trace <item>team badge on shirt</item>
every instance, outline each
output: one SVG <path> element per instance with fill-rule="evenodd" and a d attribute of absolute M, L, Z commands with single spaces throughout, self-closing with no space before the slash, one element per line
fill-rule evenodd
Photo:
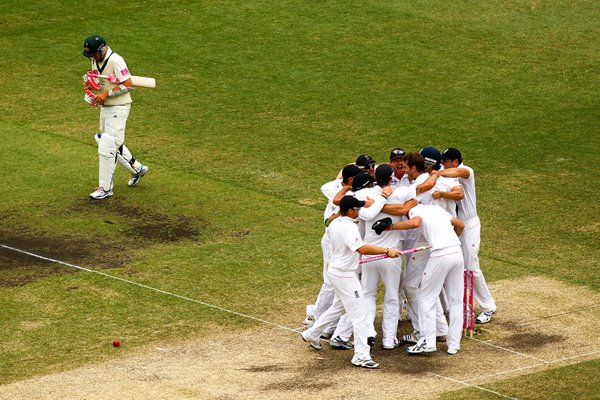
<path fill-rule="evenodd" d="M 127 68 L 124 69 L 120 71 L 120 72 L 122 76 L 126 76 L 129 75 L 129 72 Z"/>

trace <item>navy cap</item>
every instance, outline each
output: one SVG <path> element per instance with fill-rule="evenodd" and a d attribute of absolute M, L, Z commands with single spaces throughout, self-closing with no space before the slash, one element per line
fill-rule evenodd
<path fill-rule="evenodd" d="M 365 202 L 357 199 L 353 196 L 352 196 L 346 195 L 348 196 L 344 196 L 340 202 L 340 210 L 344 212 L 354 208 L 360 208 L 364 206 Z"/>
<path fill-rule="evenodd" d="M 374 178 L 369 174 L 365 172 L 361 172 L 355 176 L 352 185 L 352 191 L 356 192 L 364 188 L 369 187 L 370 183 L 374 182 Z"/>
<path fill-rule="evenodd" d="M 392 161 L 399 158 L 404 158 L 405 154 L 406 154 L 404 150 L 401 148 L 396 148 L 392 150 L 390 154 L 389 160 Z"/>
<path fill-rule="evenodd" d="M 454 148 L 446 148 L 442 154 L 442 158 L 445 160 L 459 160 L 459 162 L 462 162 L 462 157 L 461 153 L 458 149 Z"/>

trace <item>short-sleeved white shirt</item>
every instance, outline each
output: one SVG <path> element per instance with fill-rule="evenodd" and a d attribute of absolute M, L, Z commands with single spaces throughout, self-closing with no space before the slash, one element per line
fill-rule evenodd
<path fill-rule="evenodd" d="M 358 269 L 360 256 L 356 250 L 363 246 L 364 244 L 357 226 L 356 221 L 346 216 L 341 216 L 333 220 L 326 231 L 329 237 L 330 247 L 331 253 L 328 267 L 328 271 L 334 275 L 352 277 L 356 275 L 355 271 Z"/>
<path fill-rule="evenodd" d="M 131 78 L 129 70 L 123 57 L 112 51 L 109 47 L 103 61 L 98 63 L 95 59 L 92 62 L 92 71 L 98 72 L 101 75 L 109 75 L 114 74 L 119 82 L 123 82 Z M 132 101 L 129 92 L 115 97 L 107 97 L 104 105 L 109 106 L 130 104 Z M 107 79 L 103 78 L 99 78 L 100 82 L 100 91 L 107 91 L 119 85 L 111 82 Z"/>
<path fill-rule="evenodd" d="M 451 223 L 452 216 L 442 208 L 436 205 L 423 205 L 419 204 L 409 211 L 409 218 L 413 218 L 417 216 L 421 218 L 421 225 L 420 230 L 427 243 L 432 246 L 431 251 L 432 257 L 434 252 L 459 246 L 460 248 L 460 241 Z"/>
<path fill-rule="evenodd" d="M 464 221 L 477 216 L 476 199 L 475 179 L 474 170 L 470 167 L 460 164 L 458 168 L 463 168 L 469 171 L 469 178 L 457 178 L 463 189 L 464 196 L 462 200 L 458 201 L 458 210 L 457 214 L 458 218 Z"/>

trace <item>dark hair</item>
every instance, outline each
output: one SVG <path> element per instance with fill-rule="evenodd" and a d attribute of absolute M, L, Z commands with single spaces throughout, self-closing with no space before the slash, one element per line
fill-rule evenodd
<path fill-rule="evenodd" d="M 418 172 L 424 172 L 425 168 L 425 163 L 424 159 L 419 153 L 415 152 L 411 152 L 406 155 L 406 162 L 409 168 L 415 167 Z"/>

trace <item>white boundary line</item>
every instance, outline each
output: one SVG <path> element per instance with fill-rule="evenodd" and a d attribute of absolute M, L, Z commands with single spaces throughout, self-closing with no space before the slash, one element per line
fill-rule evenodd
<path fill-rule="evenodd" d="M 226 309 L 222 307 L 184 296 L 139 283 L 102 272 L 90 269 L 69 263 L 43 256 L 13 247 L 0 244 L 0 247 L 24 254 L 47 261 L 56 263 L 80 270 L 96 274 L 133 285 L 154 291 L 166 295 L 199 304 L 222 311 L 228 313 L 276 327 L 288 331 L 298 333 L 297 330 L 255 317 L 249 315 Z"/>
<path fill-rule="evenodd" d="M 517 398 L 508 396 L 498 392 L 482 387 L 478 385 L 470 384 L 465 381 L 463 381 L 448 377 L 434 373 L 429 373 L 429 374 L 439 378 L 447 380 L 452 382 L 458 384 L 465 386 L 469 388 L 474 388 L 487 392 L 497 395 L 501 397 L 513 400 L 520 400 Z"/>

